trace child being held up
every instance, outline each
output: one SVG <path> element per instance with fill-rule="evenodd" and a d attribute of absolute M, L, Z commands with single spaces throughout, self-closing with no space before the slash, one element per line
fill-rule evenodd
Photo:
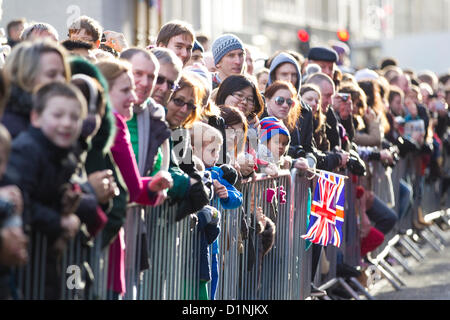
<path fill-rule="evenodd" d="M 243 198 L 242 193 L 237 190 L 233 185 L 236 183 L 238 175 L 236 170 L 231 166 L 225 164 L 219 167 L 215 166 L 219 158 L 223 140 L 221 132 L 206 123 L 198 122 L 190 131 L 193 150 L 193 158 L 200 159 L 206 170 L 210 171 L 213 181 L 215 195 L 218 197 L 222 208 L 227 209 L 235 209 L 242 205 Z M 198 212 L 199 222 L 199 227 L 203 225 L 202 220 L 207 221 L 216 227 L 209 226 L 205 228 L 207 244 L 202 242 L 202 246 L 206 246 L 206 250 L 201 250 L 205 265 L 209 260 L 203 256 L 209 257 L 207 245 L 213 244 L 212 253 L 212 271 L 210 272 L 209 263 L 206 267 L 204 264 L 201 268 L 207 272 L 201 272 L 201 292 L 206 292 L 201 298 L 208 299 L 206 284 L 211 279 L 211 300 L 215 300 L 215 296 L 218 282 L 218 265 L 217 260 L 219 252 L 218 238 L 220 231 L 220 214 L 218 210 L 210 206 L 207 206 Z M 203 215 L 206 215 L 204 219 Z"/>
<path fill-rule="evenodd" d="M 77 164 L 72 152 L 74 144 L 78 138 L 82 127 L 82 122 L 87 113 L 86 101 L 79 89 L 69 84 L 55 82 L 43 86 L 34 94 L 33 107 L 30 116 L 32 124 L 13 141 L 8 170 L 18 173 L 16 183 L 22 191 L 24 198 L 24 223 L 31 226 L 33 234 L 37 231 L 46 236 L 47 240 L 45 299 L 59 299 L 61 291 L 61 252 L 66 242 L 77 234 L 81 222 L 75 213 L 79 202 L 73 195 L 76 188 L 69 183 L 70 179 L 76 168 Z M 43 252 L 31 252 L 32 256 Z M 68 197 L 68 193 L 73 196 Z"/>
<path fill-rule="evenodd" d="M 290 169 L 291 163 L 290 157 L 286 156 L 287 151 L 290 143 L 290 134 L 283 122 L 274 117 L 266 117 L 260 120 L 259 146 L 258 147 L 257 156 L 260 168 L 260 172 L 272 176 L 277 175 L 280 169 Z"/>

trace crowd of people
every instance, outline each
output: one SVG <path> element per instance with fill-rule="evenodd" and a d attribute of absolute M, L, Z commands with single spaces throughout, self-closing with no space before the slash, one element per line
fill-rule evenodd
<path fill-rule="evenodd" d="M 134 203 L 154 207 L 167 203 L 177 206 L 176 221 L 196 214 L 201 241 L 200 299 L 214 299 L 218 281 L 217 249 L 221 218 L 224 214 L 209 204 L 216 197 L 224 210 L 242 207 L 241 183 L 257 174 L 276 176 L 284 170 L 297 169 L 300 175 L 309 175 L 317 169 L 332 172 L 348 171 L 361 178 L 358 188 L 362 258 L 377 248 L 402 216 L 416 203 L 419 207 L 413 226 L 420 229 L 427 225 L 419 204 L 425 181 L 441 181 L 441 198 L 446 200 L 450 173 L 448 165 L 449 132 L 450 75 L 402 69 L 394 58 L 384 58 L 376 70 L 364 69 L 350 71 L 342 66 L 338 53 L 346 44 L 314 47 L 304 56 L 290 49 L 274 52 L 260 70 L 255 70 L 249 47 L 234 34 L 224 34 L 215 39 L 197 35 L 191 25 L 183 21 L 171 21 L 162 26 L 153 45 L 143 48 L 130 46 L 121 32 L 105 31 L 99 23 L 90 17 L 82 16 L 67 30 L 68 38 L 62 40 L 55 28 L 46 23 L 27 23 L 21 19 L 8 24 L 8 43 L 12 50 L 4 59 L 0 84 L 1 110 L 0 143 L 0 296 L 4 300 L 17 296 L 12 269 L 32 261 L 36 252 L 27 250 L 37 231 L 47 237 L 45 298 L 60 299 L 60 257 L 68 242 L 83 230 L 89 238 L 98 240 L 114 259 L 109 259 L 108 289 L 116 300 L 124 294 L 124 226 L 128 204 Z M 395 211 L 393 204 L 371 191 L 369 162 L 381 162 L 386 168 L 394 167 L 399 159 L 413 155 L 417 180 L 400 182 L 401 207 Z M 277 223 L 259 207 L 256 211 L 257 230 L 266 244 L 264 254 L 272 248 Z M 312 245 L 312 280 L 324 251 L 322 246 Z M 339 262 L 337 273 L 353 275 L 359 271 Z"/>

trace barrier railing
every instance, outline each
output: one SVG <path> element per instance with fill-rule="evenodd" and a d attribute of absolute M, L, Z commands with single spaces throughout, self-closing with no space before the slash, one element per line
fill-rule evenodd
<path fill-rule="evenodd" d="M 308 196 L 313 196 L 317 179 L 308 180 L 294 170 L 275 177 L 259 175 L 254 179 L 242 182 L 243 206 L 232 210 L 223 209 L 217 199 L 210 203 L 221 212 L 218 262 L 219 270 L 216 300 L 292 300 L 309 298 L 311 291 L 312 250 L 307 250 L 307 242 L 299 237 L 307 232 Z M 128 209 L 125 229 L 126 254 L 125 259 L 126 293 L 123 299 L 138 300 L 173 300 L 198 299 L 200 279 L 199 273 L 200 239 L 194 217 L 189 216 L 179 222 L 174 221 L 179 206 L 167 203 L 155 208 L 133 205 Z M 59 268 L 59 283 L 52 288 L 59 288 L 61 299 L 108 299 L 108 248 L 102 250 L 99 235 L 95 241 L 88 242 L 80 235 L 68 243 L 67 249 L 57 259 Z M 348 173 L 349 178 L 345 183 L 346 192 L 345 201 L 344 238 L 340 248 L 329 246 L 324 249 L 331 268 L 323 277 L 319 267 L 316 273 L 315 283 L 319 286 L 325 283 L 338 282 L 342 280 L 337 278 L 336 269 L 338 252 L 342 253 L 343 261 L 352 266 L 357 266 L 361 263 L 360 248 L 359 217 L 356 196 L 356 188 L 360 183 L 360 179 Z M 44 236 L 34 233 L 29 243 L 32 261 L 26 266 L 15 271 L 15 279 L 22 294 L 20 299 L 45 299 L 49 296 L 46 287 L 50 278 L 56 278 L 47 267 L 50 251 Z M 275 224 L 275 238 L 272 249 L 262 257 L 262 237 L 256 228 L 256 213 L 259 207 Z M 398 212 L 399 204 L 399 180 L 414 181 L 414 171 L 409 158 L 400 161 L 393 169 L 391 175 L 394 198 L 393 207 Z M 402 216 L 392 233 L 387 236 L 384 244 L 372 253 L 374 257 L 390 246 L 401 228 L 412 228 L 411 212 Z M 379 179 L 373 181 L 373 190 L 379 193 L 386 181 Z M 378 176 L 382 167 L 374 166 L 373 175 Z M 273 200 L 266 197 L 270 189 L 274 195 Z"/>

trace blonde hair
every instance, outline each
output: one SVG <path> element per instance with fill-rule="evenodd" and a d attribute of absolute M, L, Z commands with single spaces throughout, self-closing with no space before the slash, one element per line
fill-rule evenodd
<path fill-rule="evenodd" d="M 15 46 L 11 53 L 6 59 L 4 69 L 6 75 L 12 84 L 16 85 L 28 92 L 32 92 L 34 88 L 36 79 L 40 70 L 40 59 L 43 54 L 53 52 L 58 54 L 61 58 L 64 66 L 66 82 L 69 83 L 71 75 L 71 72 L 69 64 L 66 58 L 67 52 L 63 46 L 49 39 L 45 39 L 34 42 L 25 41 Z"/>
<path fill-rule="evenodd" d="M 122 74 L 131 72 L 132 68 L 131 64 L 124 60 L 110 59 L 106 59 L 97 63 L 96 65 L 107 81 L 110 91 L 114 84 L 116 79 L 122 75 Z"/>
<path fill-rule="evenodd" d="M 191 145 L 197 144 L 195 145 L 200 145 L 197 141 L 201 137 L 201 146 L 206 143 L 208 144 L 213 143 L 217 143 L 221 145 L 223 144 L 223 138 L 221 132 L 212 126 L 202 122 L 198 122 L 195 126 L 189 129 L 191 141 Z"/>

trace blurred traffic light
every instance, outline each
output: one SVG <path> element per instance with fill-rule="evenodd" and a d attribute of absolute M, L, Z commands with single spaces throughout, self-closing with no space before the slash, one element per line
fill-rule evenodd
<path fill-rule="evenodd" d="M 299 29 L 297 32 L 298 45 L 298 49 L 301 54 L 305 56 L 308 54 L 310 47 L 310 35 L 309 28 L 304 28 L 306 29 Z"/>
<path fill-rule="evenodd" d="M 341 29 L 337 31 L 337 36 L 339 40 L 343 42 L 347 42 L 348 41 L 350 37 L 349 32 L 345 29 Z"/>
<path fill-rule="evenodd" d="M 297 35 L 298 39 L 302 42 L 308 42 L 309 40 L 309 33 L 304 29 L 300 29 L 299 31 L 298 29 Z"/>

